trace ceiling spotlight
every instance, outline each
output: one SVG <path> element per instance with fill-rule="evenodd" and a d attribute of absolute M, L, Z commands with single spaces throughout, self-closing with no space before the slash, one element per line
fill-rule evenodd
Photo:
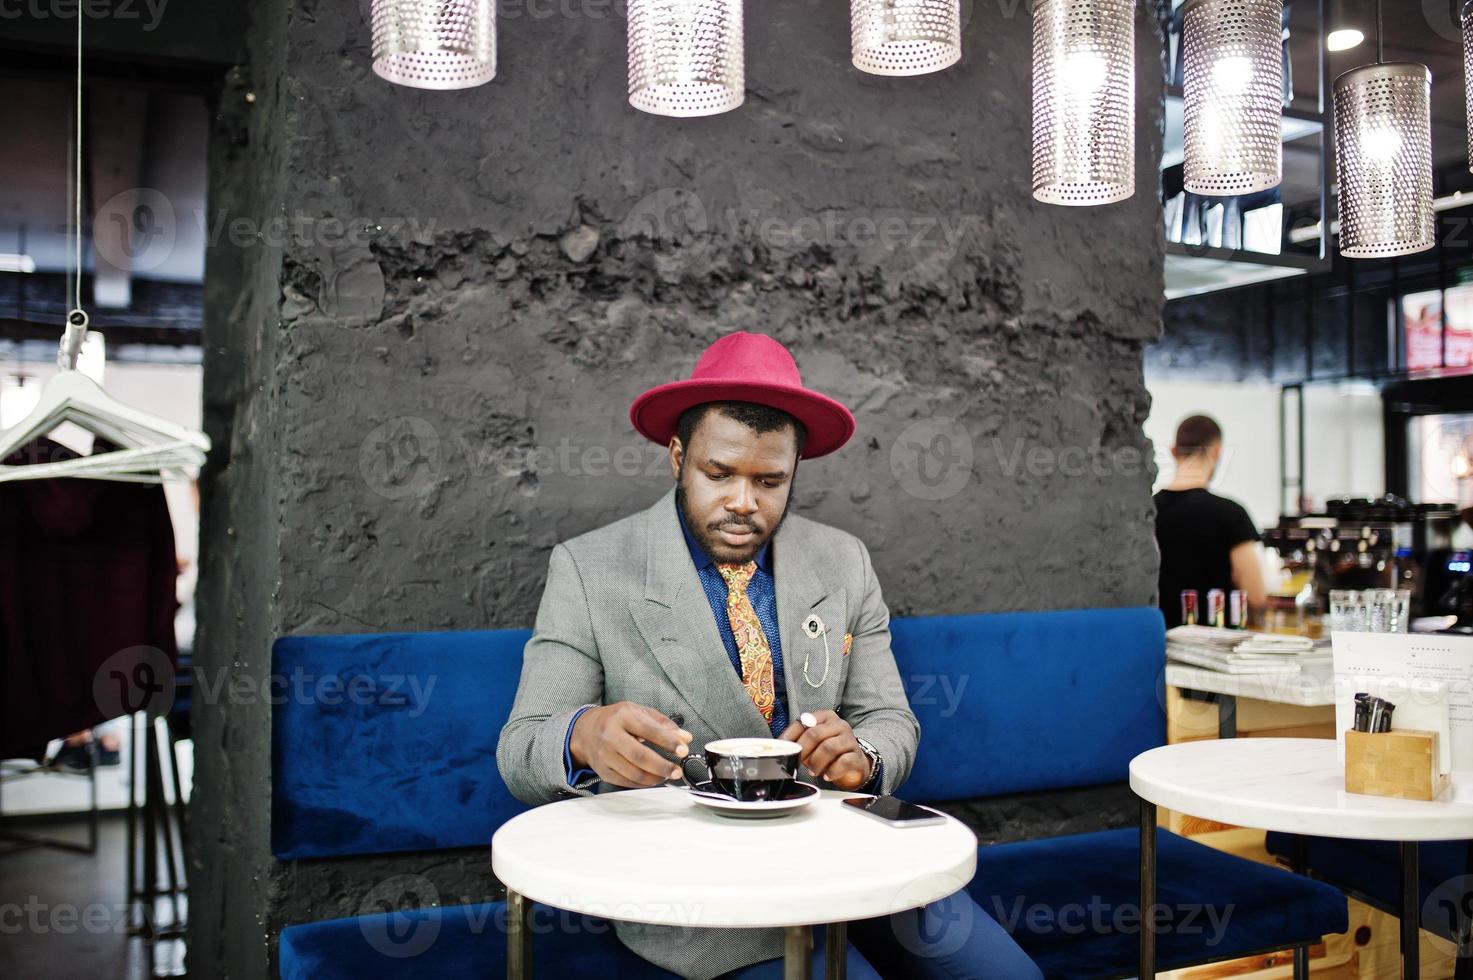
<path fill-rule="evenodd" d="M 1331 31 L 1327 37 L 1326 44 L 1329 51 L 1336 52 L 1350 50 L 1360 45 L 1365 39 L 1363 32 L 1354 28 L 1344 28 Z"/>

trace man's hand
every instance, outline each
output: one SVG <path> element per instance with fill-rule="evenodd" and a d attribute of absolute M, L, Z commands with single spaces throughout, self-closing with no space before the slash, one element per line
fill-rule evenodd
<path fill-rule="evenodd" d="M 799 723 L 790 724 L 780 737 L 784 740 L 795 741 L 801 746 L 800 763 L 815 777 L 826 780 L 839 789 L 856 790 L 867 783 L 872 775 L 869 757 L 859 745 L 849 724 L 830 709 L 813 713 L 817 723 L 813 728 L 805 728 Z"/>
<path fill-rule="evenodd" d="M 574 725 L 569 748 L 575 768 L 592 768 L 603 781 L 627 788 L 653 787 L 680 776 L 682 772 L 648 746 L 657 746 L 683 758 L 689 754 L 687 746 L 693 736 L 657 710 L 631 702 L 625 701 L 584 711 Z"/>

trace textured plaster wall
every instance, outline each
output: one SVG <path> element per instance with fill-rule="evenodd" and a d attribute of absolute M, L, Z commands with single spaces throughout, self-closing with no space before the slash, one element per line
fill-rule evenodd
<path fill-rule="evenodd" d="M 847 402 L 859 418 L 859 435 L 838 455 L 800 467 L 795 509 L 864 536 L 895 614 L 1150 604 L 1156 580 L 1142 348 L 1160 334 L 1162 260 L 1154 192 L 1161 96 L 1154 18 L 1140 13 L 1138 196 L 1123 205 L 1074 211 L 1036 205 L 1029 194 L 1029 4 L 969 1 L 964 62 L 940 76 L 902 80 L 863 76 L 848 66 L 847 7 L 829 1 L 791 0 L 747 12 L 747 105 L 720 118 L 680 121 L 639 115 L 624 104 L 624 21 L 606 8 L 561 5 L 570 15 L 503 17 L 499 79 L 467 93 L 425 93 L 386 85 L 370 73 L 366 22 L 352 3 L 252 4 L 251 60 L 223 95 L 215 138 L 212 206 L 256 224 L 259 240 L 223 242 L 210 253 L 206 357 L 209 426 L 222 452 L 206 479 L 201 659 L 252 680 L 265 678 L 271 638 L 286 633 L 510 627 L 530 624 L 553 543 L 646 506 L 670 485 L 662 459 L 629 429 L 626 406 L 645 387 L 686 374 L 700 348 L 731 328 L 766 331 L 791 346 L 809 383 Z M 264 977 L 282 924 L 352 913 L 399 887 L 394 875 L 422 875 L 445 903 L 496 895 L 483 851 L 282 864 L 269 856 L 269 708 L 231 703 L 201 706 L 192 965 L 200 976 Z"/>

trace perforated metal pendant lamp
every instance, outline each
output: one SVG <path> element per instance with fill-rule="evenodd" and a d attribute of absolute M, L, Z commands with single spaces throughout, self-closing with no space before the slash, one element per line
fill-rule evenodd
<path fill-rule="evenodd" d="M 485 84 L 496 75 L 496 19 L 495 0 L 373 0 L 370 13 L 373 43 L 373 69 L 381 78 L 408 87 L 441 90 L 462 89 Z"/>
<path fill-rule="evenodd" d="M 1132 0 L 1033 0 L 1033 194 L 1041 202 L 1065 205 L 1100 205 L 1128 199 L 1134 192 L 1135 155 L 1134 6 Z"/>
<path fill-rule="evenodd" d="M 1406 255 L 1430 249 L 1435 243 L 1430 118 L 1431 73 L 1425 65 L 1410 63 L 1381 63 L 1353 69 L 1340 76 L 1334 84 L 1334 125 L 1339 189 L 1340 253 L 1349 258 L 1374 258 Z"/>
<path fill-rule="evenodd" d="M 961 58 L 961 13 L 959 0 L 851 0 L 851 52 L 853 66 L 871 74 L 899 76 L 924 74 L 942 70 L 956 63 Z"/>
<path fill-rule="evenodd" d="M 1282 0 L 1187 0 L 1183 7 L 1184 188 L 1193 194 L 1222 196 L 1254 193 L 1278 186 L 1282 178 L 1281 116 L 1283 99 Z"/>
<path fill-rule="evenodd" d="M 1465 101 L 1467 109 L 1469 160 L 1470 170 L 1473 170 L 1473 0 L 1463 5 L 1461 15 L 1462 35 L 1464 51 L 1465 85 Z"/>
<path fill-rule="evenodd" d="M 707 116 L 735 109 L 743 103 L 745 92 L 743 16 L 743 0 L 629 0 L 627 33 L 628 51 L 628 100 L 632 107 L 652 114 L 679 117 Z"/>

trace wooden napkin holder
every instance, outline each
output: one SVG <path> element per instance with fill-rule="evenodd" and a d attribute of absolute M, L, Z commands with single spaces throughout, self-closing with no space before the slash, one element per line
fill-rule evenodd
<path fill-rule="evenodd" d="M 1345 732 L 1345 790 L 1351 793 L 1430 801 L 1439 797 L 1450 784 L 1450 774 L 1440 772 L 1438 733 L 1433 731 L 1400 730 L 1378 733 L 1361 732 L 1352 729 Z"/>

